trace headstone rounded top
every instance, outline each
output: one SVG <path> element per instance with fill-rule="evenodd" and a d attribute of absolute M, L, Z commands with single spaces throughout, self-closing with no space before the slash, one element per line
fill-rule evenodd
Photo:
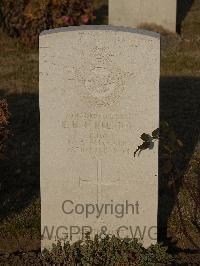
<path fill-rule="evenodd" d="M 52 243 L 69 241 L 74 242 L 82 239 L 88 231 L 91 238 L 103 232 L 123 238 L 138 237 L 146 247 L 156 243 L 158 188 L 158 142 L 154 143 L 154 150 L 147 150 L 134 158 L 134 152 L 139 144 L 139 137 L 144 132 L 150 133 L 159 126 L 159 86 L 160 64 L 160 40 L 158 34 L 151 32 L 129 28 L 106 26 L 74 26 L 44 31 L 40 39 L 39 92 L 40 118 L 40 159 L 42 248 L 51 248 Z M 91 212 L 84 215 L 88 206 L 96 208 Z M 105 210 L 97 214 L 95 210 L 101 210 Z"/>
<path fill-rule="evenodd" d="M 103 30 L 120 32 L 125 32 L 139 34 L 145 35 L 150 37 L 159 38 L 160 38 L 160 34 L 159 33 L 146 30 L 137 29 L 126 27 L 117 26 L 103 25 L 86 25 L 82 26 L 75 26 L 63 27 L 47 30 L 42 31 L 40 34 L 40 36 L 46 35 L 49 34 L 65 32 L 74 31 L 81 31 L 86 30 L 84 31 L 90 30 L 94 31 L 95 30 Z"/>

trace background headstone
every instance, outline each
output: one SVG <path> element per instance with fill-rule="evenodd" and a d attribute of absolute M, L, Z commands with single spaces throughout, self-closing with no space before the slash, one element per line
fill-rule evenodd
<path fill-rule="evenodd" d="M 142 24 L 156 24 L 172 32 L 176 32 L 176 23 L 177 1 L 175 0 L 117 0 L 109 0 L 109 25 L 120 26 L 136 27 Z"/>
<path fill-rule="evenodd" d="M 92 236 L 97 233 L 101 234 L 108 233 L 117 235 L 121 237 L 134 237 L 141 238 L 145 246 L 156 242 L 157 210 L 158 200 L 158 155 L 157 142 L 153 149 L 141 152 L 140 156 L 133 157 L 133 153 L 141 142 L 140 137 L 143 132 L 150 133 L 159 126 L 159 84 L 160 62 L 160 39 L 158 34 L 150 32 L 109 26 L 83 26 L 57 29 L 43 32 L 40 37 L 40 157 L 41 200 L 42 248 L 50 247 L 52 242 L 70 237 L 73 242 L 81 238 L 81 234 L 92 228 Z M 99 218 L 95 204 L 104 208 Z M 87 216 L 86 211 L 87 206 L 90 213 L 95 209 L 94 213 Z"/>

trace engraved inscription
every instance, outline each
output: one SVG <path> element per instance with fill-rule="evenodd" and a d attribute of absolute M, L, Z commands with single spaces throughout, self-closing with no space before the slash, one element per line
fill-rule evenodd
<path fill-rule="evenodd" d="M 83 112 L 83 113 L 78 112 L 76 113 L 66 113 L 64 121 L 62 123 L 63 128 L 77 128 L 82 129 L 80 128 L 99 129 L 111 129 L 115 130 L 128 129 L 132 129 L 131 116 L 129 113 L 110 113 L 104 114 L 87 112 Z"/>
<path fill-rule="evenodd" d="M 124 133 L 131 130 L 132 130 L 133 126 L 131 122 L 131 115 L 127 113 L 108 113 L 106 114 L 92 113 L 67 113 L 64 120 L 62 122 L 62 128 L 69 130 L 66 137 L 67 152 L 90 153 L 120 153 L 129 154 L 133 151 L 130 148 L 131 146 L 129 137 Z M 75 134 L 78 130 L 83 134 Z M 118 134 L 123 131 L 124 134 Z"/>

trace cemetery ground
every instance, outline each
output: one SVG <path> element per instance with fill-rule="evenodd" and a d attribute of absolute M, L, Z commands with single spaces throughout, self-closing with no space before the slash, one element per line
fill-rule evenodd
<path fill-rule="evenodd" d="M 176 199 L 167 179 L 159 179 L 159 239 L 169 246 L 169 251 L 176 254 L 181 254 L 180 260 L 189 260 L 197 254 L 192 254 L 200 245 L 200 215 L 199 211 L 200 185 L 200 146 L 199 142 L 200 130 L 200 55 L 199 51 L 200 43 L 200 1 L 196 0 L 182 25 L 181 35 L 171 34 L 160 29 L 161 33 L 161 70 L 160 93 L 160 119 L 165 120 L 171 125 L 183 143 L 182 153 L 187 154 L 187 159 L 182 162 L 181 168 L 185 170 L 184 181 L 178 185 L 178 199 Z M 1 176 L 0 183 L 0 254 L 28 251 L 38 251 L 40 247 L 40 220 L 39 175 L 39 124 L 38 79 L 38 51 L 25 49 L 17 39 L 12 39 L 0 31 L 0 77 L 1 81 L 0 88 L 0 96 L 8 100 L 11 115 L 10 124 L 12 135 L 6 145 L 5 156 L 0 165 Z M 106 23 L 105 3 L 98 6 L 97 15 L 103 15 L 96 23 Z M 156 31 L 155 26 L 147 27 Z"/>

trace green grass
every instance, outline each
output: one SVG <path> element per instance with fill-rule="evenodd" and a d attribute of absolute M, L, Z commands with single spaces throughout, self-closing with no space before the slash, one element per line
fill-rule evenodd
<path fill-rule="evenodd" d="M 199 39 L 200 33 L 200 18 L 199 20 L 200 12 L 200 2 L 199 0 L 195 0 L 195 1 L 189 13 L 186 17 L 182 25 L 182 29 L 183 33 L 184 36 L 190 38 Z"/>
<path fill-rule="evenodd" d="M 199 207 L 200 193 L 199 181 L 200 173 L 200 143 L 196 147 L 195 151 L 189 163 L 187 171 L 184 178 L 184 182 L 181 188 L 179 193 L 178 198 L 180 209 L 178 208 L 178 204 L 176 204 L 168 221 L 168 235 L 177 241 L 176 245 L 183 249 L 197 249 L 187 236 L 188 233 L 191 238 L 193 242 L 199 246 L 200 240 L 200 205 Z"/>
<path fill-rule="evenodd" d="M 8 93 L 34 93 L 38 92 L 38 51 L 34 50 L 29 50 L 24 47 L 20 44 L 19 40 L 15 39 L 12 39 L 5 34 L 0 30 L 0 47 L 1 51 L 0 56 L 0 72 L 1 88 L 5 90 Z"/>
<path fill-rule="evenodd" d="M 8 217 L 8 219 L 2 221 L 0 228 L 0 234 L 2 238 L 6 238 L 8 236 L 19 238 L 22 236 L 27 236 L 31 237 L 35 236 L 35 237 L 39 238 L 40 226 L 40 202 L 39 198 L 37 198 L 30 203 L 28 207 L 27 207 L 21 212 L 12 216 Z"/>

